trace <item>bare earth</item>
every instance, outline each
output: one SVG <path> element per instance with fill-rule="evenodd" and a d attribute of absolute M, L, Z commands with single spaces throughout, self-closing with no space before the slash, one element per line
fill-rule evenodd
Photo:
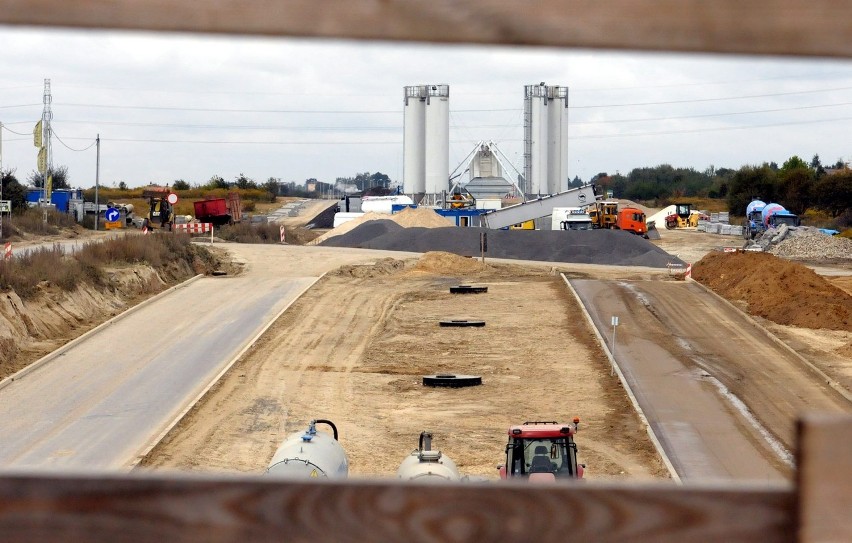
<path fill-rule="evenodd" d="M 578 442 L 589 479 L 668 477 L 616 378 L 609 375 L 608 364 L 560 278 L 546 269 L 496 265 L 482 271 L 479 263 L 462 257 L 432 255 L 422 263 L 382 260 L 371 266 L 346 267 L 325 277 L 299 300 L 142 464 L 153 468 L 204 471 L 262 472 L 284 436 L 303 429 L 311 418 L 328 418 L 337 424 L 350 459 L 352 475 L 392 477 L 401 461 L 415 446 L 420 431 L 429 430 L 435 434 L 435 445 L 453 459 L 465 475 L 496 477 L 496 464 L 501 463 L 508 425 L 529 420 L 568 421 L 576 415 L 582 419 Z M 482 375 L 483 386 L 463 389 L 432 389 L 421 386 L 421 375 L 441 372 Z M 439 319 L 468 317 L 486 320 L 486 328 L 440 328 Z M 489 286 L 487 295 L 450 295 L 447 288 L 462 281 Z M 460 276 L 448 270 L 468 270 Z"/>

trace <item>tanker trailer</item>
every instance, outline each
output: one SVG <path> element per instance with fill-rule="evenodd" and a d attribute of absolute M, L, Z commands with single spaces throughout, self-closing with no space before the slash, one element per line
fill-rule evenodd
<path fill-rule="evenodd" d="M 276 452 L 268 466 L 266 473 L 269 475 L 294 478 L 346 478 L 348 474 L 348 458 L 338 439 L 338 431 L 336 427 L 331 421 L 323 419 L 317 419 L 311 421 L 305 433 L 297 432 L 286 438 Z M 332 428 L 333 436 L 325 432 L 317 432 L 316 424 L 325 424 Z"/>
<path fill-rule="evenodd" d="M 420 434 L 418 448 L 403 460 L 397 472 L 397 478 L 407 481 L 428 482 L 453 481 L 460 481 L 461 477 L 454 462 L 439 451 L 431 449 L 432 433 L 425 431 Z"/>

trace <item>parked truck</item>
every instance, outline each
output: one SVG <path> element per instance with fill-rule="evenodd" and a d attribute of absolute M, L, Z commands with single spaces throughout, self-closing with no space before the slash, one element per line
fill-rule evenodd
<path fill-rule="evenodd" d="M 216 225 L 232 224 L 241 221 L 242 217 L 241 208 L 241 201 L 238 193 L 229 193 L 227 198 L 210 198 L 203 200 L 194 202 L 194 208 L 196 219 L 200 222 Z"/>
<path fill-rule="evenodd" d="M 546 422 L 530 422 L 510 427 L 508 431 L 508 442 L 506 446 L 506 463 L 498 467 L 501 479 L 518 478 L 525 478 L 532 482 L 553 482 L 557 480 L 582 478 L 585 465 L 577 463 L 577 446 L 573 439 L 578 429 L 580 420 L 576 416 L 571 424 L 561 424 L 554 421 Z"/>
<path fill-rule="evenodd" d="M 553 209 L 551 224 L 551 230 L 592 230 L 592 220 L 585 208 L 577 207 L 558 207 Z"/>
<path fill-rule="evenodd" d="M 800 222 L 799 217 L 785 209 L 782 205 L 775 203 L 768 203 L 763 208 L 761 212 L 762 225 L 764 230 L 773 227 L 777 227 L 785 224 L 788 226 L 799 226 Z"/>

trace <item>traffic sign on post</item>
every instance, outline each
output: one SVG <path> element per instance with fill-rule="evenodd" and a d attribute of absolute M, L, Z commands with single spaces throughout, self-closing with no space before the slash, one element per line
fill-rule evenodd
<path fill-rule="evenodd" d="M 178 202 L 178 198 L 177 194 L 173 193 L 171 193 L 167 196 L 167 200 L 169 204 L 174 205 Z"/>
<path fill-rule="evenodd" d="M 106 222 L 117 222 L 120 217 L 119 211 L 115 208 L 110 207 L 106 210 L 104 218 Z"/>

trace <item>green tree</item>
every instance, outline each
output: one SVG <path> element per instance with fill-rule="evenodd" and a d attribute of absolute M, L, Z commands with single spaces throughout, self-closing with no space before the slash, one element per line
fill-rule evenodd
<path fill-rule="evenodd" d="M 59 189 L 70 188 L 68 172 L 66 166 L 56 166 L 49 169 L 48 173 L 52 178 L 52 189 Z M 44 178 L 43 173 L 33 170 L 28 177 L 28 181 L 35 187 L 44 187 Z"/>
<path fill-rule="evenodd" d="M 186 181 L 182 179 L 178 179 L 173 182 L 172 186 L 173 190 L 178 190 L 182 191 L 191 189 L 190 188 L 190 184 Z"/>
<path fill-rule="evenodd" d="M 817 179 L 825 175 L 825 170 L 821 162 L 819 155 L 815 154 L 810 164 L 810 168 L 815 171 L 815 176 Z"/>
<path fill-rule="evenodd" d="M 805 169 L 809 168 L 808 164 L 802 159 L 796 155 L 794 155 L 784 162 L 781 168 L 781 171 L 786 172 L 794 169 L 805 168 Z"/>
<path fill-rule="evenodd" d="M 812 197 L 814 181 L 814 175 L 812 170 L 808 167 L 798 167 L 786 171 L 782 169 L 780 192 L 779 197 L 783 206 L 793 213 L 801 215 L 809 207 L 813 204 Z"/>
<path fill-rule="evenodd" d="M 267 181 L 263 184 L 262 188 L 270 195 L 270 201 L 274 202 L 276 197 L 280 194 L 282 185 L 280 178 L 269 177 Z"/>
<path fill-rule="evenodd" d="M 814 193 L 816 196 L 816 205 L 830 214 L 835 218 L 852 208 L 852 170 L 844 170 L 837 173 L 824 176 L 815 184 Z"/>
<path fill-rule="evenodd" d="M 253 179 L 249 178 L 242 173 L 240 173 L 235 180 L 235 184 L 238 188 L 243 189 L 257 189 L 258 187 L 257 183 Z"/>
<path fill-rule="evenodd" d="M 727 197 L 728 208 L 731 213 L 740 216 L 744 216 L 746 207 L 753 199 L 758 198 L 768 202 L 777 198 L 778 190 L 778 181 L 776 172 L 771 165 L 765 163 L 761 166 L 744 166 L 737 171 L 731 179 Z"/>
<path fill-rule="evenodd" d="M 26 209 L 28 207 L 26 201 L 26 193 L 25 189 L 18 180 L 15 175 L 15 169 L 8 169 L 0 171 L 0 183 L 2 183 L 3 197 L 4 200 L 10 200 L 13 212 Z"/>
<path fill-rule="evenodd" d="M 210 178 L 210 179 L 204 186 L 203 188 L 212 189 L 229 189 L 229 184 L 221 176 L 215 175 Z"/>
<path fill-rule="evenodd" d="M 123 181 L 119 181 L 118 185 L 118 189 L 122 191 L 126 191 L 128 190 L 128 186 L 126 182 L 122 180 Z"/>

